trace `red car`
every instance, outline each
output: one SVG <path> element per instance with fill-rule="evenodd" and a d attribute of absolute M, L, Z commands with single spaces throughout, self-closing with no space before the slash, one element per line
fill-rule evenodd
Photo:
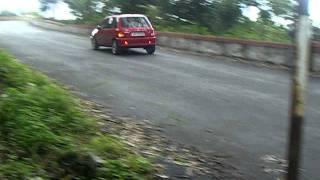
<path fill-rule="evenodd" d="M 154 54 L 156 47 L 156 40 L 155 31 L 151 24 L 149 20 L 146 16 L 138 14 L 124 14 L 120 15 L 108 16 L 92 31 L 90 38 L 92 43 L 92 48 L 95 50 L 99 49 L 100 46 L 108 47 L 112 47 L 112 53 L 116 55 L 116 54 L 120 54 L 123 50 L 130 48 L 144 48 L 148 54 Z"/>

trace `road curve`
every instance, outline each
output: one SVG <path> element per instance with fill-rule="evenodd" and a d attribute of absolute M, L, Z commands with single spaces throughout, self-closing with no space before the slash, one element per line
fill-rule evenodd
<path fill-rule="evenodd" d="M 276 163 L 263 161 L 262 157 L 266 155 L 274 155 L 280 158 L 285 158 L 286 140 L 288 125 L 288 104 L 290 80 L 288 72 L 280 69 L 261 67 L 215 57 L 203 57 L 180 52 L 169 51 L 161 48 L 152 56 L 147 55 L 142 51 L 132 51 L 122 56 L 113 56 L 108 49 L 97 51 L 90 50 L 89 38 L 35 28 L 22 21 L 2 21 L 0 25 L 0 48 L 7 49 L 24 62 L 44 72 L 63 83 L 74 86 L 85 95 L 94 100 L 111 108 L 116 115 L 129 116 L 139 119 L 148 119 L 163 128 L 166 135 L 171 139 L 176 142 L 196 147 L 203 151 L 211 151 L 229 156 L 229 160 L 244 172 L 248 179 L 274 179 L 271 175 L 263 172 L 263 168 L 281 168 Z M 302 175 L 303 179 L 316 179 L 320 177 L 319 165 L 320 157 L 320 80 L 312 78 L 309 87 L 308 97 L 307 120 L 305 128 L 305 138 Z"/>

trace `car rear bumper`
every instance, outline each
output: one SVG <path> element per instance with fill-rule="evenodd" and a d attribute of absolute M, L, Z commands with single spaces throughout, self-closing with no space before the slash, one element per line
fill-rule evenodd
<path fill-rule="evenodd" d="M 116 39 L 118 43 L 119 46 L 125 48 L 142 48 L 150 46 L 152 46 L 156 45 L 156 37 L 142 37 L 140 38 L 118 38 Z"/>

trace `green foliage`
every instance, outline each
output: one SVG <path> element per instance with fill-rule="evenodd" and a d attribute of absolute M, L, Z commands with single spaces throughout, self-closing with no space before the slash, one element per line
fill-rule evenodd
<path fill-rule="evenodd" d="M 245 21 L 234 26 L 225 33 L 224 36 L 229 37 L 246 39 L 259 40 L 267 41 L 282 42 L 288 43 L 292 40 L 291 39 L 288 32 L 285 28 L 277 26 L 270 22 L 266 22 L 262 21 L 254 22 L 247 20 L 243 20 Z"/>
<path fill-rule="evenodd" d="M 108 158 L 109 159 L 117 159 L 128 155 L 129 151 L 125 146 L 123 146 L 120 140 L 114 137 L 111 137 L 101 136 L 93 139 L 89 145 L 89 147 L 90 149 L 98 154 L 103 155 L 103 156 Z"/>
<path fill-rule="evenodd" d="M 3 138 L 10 142 L 9 146 L 12 146 L 16 149 L 22 150 L 32 154 L 37 154 L 40 150 L 46 152 L 58 148 L 64 148 L 64 146 L 69 145 L 73 133 L 85 133 L 91 127 L 90 122 L 87 117 L 78 110 L 69 95 L 61 89 L 54 85 L 48 85 L 40 86 L 30 85 L 22 89 L 9 88 L 4 92 L 5 97 L 1 98 L 0 109 L 0 127 Z"/>
<path fill-rule="evenodd" d="M 132 180 L 145 179 L 150 176 L 150 172 L 152 171 L 152 166 L 149 161 L 144 158 L 140 156 L 136 155 L 124 146 L 121 146 L 120 140 L 114 137 L 99 136 L 93 139 L 88 147 L 94 152 L 105 159 L 104 166 L 98 169 L 99 177 L 107 179 L 128 179 Z"/>
<path fill-rule="evenodd" d="M 284 17 L 282 18 L 293 20 L 293 19 L 296 15 L 295 9 L 296 7 L 294 3 L 293 3 L 294 1 L 298 2 L 295 0 L 280 0 L 282 1 L 276 0 L 268 0 L 268 2 L 267 6 L 271 7 L 272 11 L 272 13 L 280 17 Z"/>
<path fill-rule="evenodd" d="M 103 15 L 95 9 L 97 9 L 97 3 L 100 1 L 96 0 L 64 0 L 65 4 L 66 2 L 72 10 L 72 13 L 79 19 L 83 22 L 90 22 L 95 21 L 95 22 L 99 21 L 102 17 Z"/>
<path fill-rule="evenodd" d="M 47 78 L 46 78 L 42 75 L 27 68 L 23 65 L 19 63 L 12 57 L 7 54 L 0 51 L 0 83 L 5 85 L 9 87 L 18 88 L 24 87 L 28 85 L 29 84 L 33 84 L 39 86 L 50 83 L 49 82 Z"/>
<path fill-rule="evenodd" d="M 31 177 L 34 175 L 34 171 L 35 167 L 29 164 L 31 163 L 27 162 L 29 163 L 17 161 L 10 161 L 5 163 L 0 164 L 0 179 L 13 179 L 11 180 L 20 179 L 24 179 L 27 177 Z"/>
<path fill-rule="evenodd" d="M 102 179 L 105 177 L 114 177 L 120 179 L 144 179 L 150 174 L 152 167 L 148 161 L 137 155 L 133 155 L 119 139 L 109 136 L 97 136 L 97 130 L 94 119 L 84 112 L 78 100 L 69 93 L 42 74 L 34 71 L 19 62 L 0 50 L 0 165 L 0 179 L 20 179 L 36 177 L 46 178 L 50 174 L 51 177 L 61 179 L 66 178 L 87 179 L 93 178 Z M 93 153 L 105 160 L 105 164 L 97 170 L 89 155 Z M 111 173 L 106 176 L 106 172 Z M 120 169 L 112 169 L 120 167 Z"/>
<path fill-rule="evenodd" d="M 146 159 L 136 156 L 130 156 L 128 157 L 123 159 L 117 160 L 111 160 L 107 161 L 104 163 L 104 167 L 100 168 L 98 172 L 99 176 L 102 179 L 111 179 L 130 180 L 137 180 L 148 179 L 152 179 L 150 175 L 150 171 L 152 171 L 151 167 L 152 167 L 150 163 Z"/>
<path fill-rule="evenodd" d="M 275 16 L 289 20 L 293 20 L 296 15 L 294 1 L 290 0 L 217 0 L 210 1 L 206 0 L 125 0 L 62 0 L 67 3 L 72 10 L 73 14 L 79 18 L 72 23 L 97 24 L 105 16 L 116 13 L 115 10 L 119 8 L 121 13 L 138 13 L 145 14 L 151 19 L 157 30 L 173 32 L 194 33 L 196 34 L 228 36 L 240 38 L 252 38 L 258 40 L 264 40 L 285 42 L 289 41 L 286 34 L 289 30 L 275 25 L 271 18 Z M 241 22 L 245 18 L 242 14 L 242 9 L 250 6 L 256 6 L 260 11 L 259 22 Z M 44 5 L 54 2 L 56 0 L 42 0 Z M 259 30 L 250 30 L 254 26 Z M 249 30 L 245 30 L 246 24 L 247 26 Z M 261 33 L 263 36 L 261 39 Z"/>
<path fill-rule="evenodd" d="M 39 12 L 26 12 L 21 14 L 24 16 L 30 16 L 34 18 L 41 18 L 42 17 Z"/>
<path fill-rule="evenodd" d="M 212 34 L 206 27 L 202 27 L 197 25 L 170 25 L 162 26 L 156 25 L 156 29 L 159 31 L 170 32 L 174 32 L 189 33 L 205 35 L 209 35 Z"/>

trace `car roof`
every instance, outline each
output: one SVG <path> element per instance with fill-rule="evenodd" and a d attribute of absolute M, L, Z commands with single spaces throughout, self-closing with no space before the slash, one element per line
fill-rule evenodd
<path fill-rule="evenodd" d="M 122 14 L 118 15 L 114 15 L 105 17 L 107 18 L 114 17 L 118 18 L 127 17 L 147 17 L 145 15 L 139 14 Z"/>

